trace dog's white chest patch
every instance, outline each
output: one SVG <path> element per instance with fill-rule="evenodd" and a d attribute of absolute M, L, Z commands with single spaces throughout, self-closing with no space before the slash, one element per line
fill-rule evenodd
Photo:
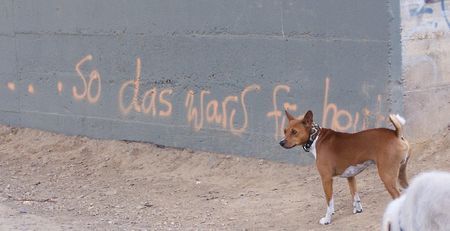
<path fill-rule="evenodd" d="M 375 163 L 373 160 L 369 160 L 364 162 L 363 163 L 348 167 L 340 176 L 341 177 L 345 178 L 352 177 L 358 174 L 371 165 Z"/>

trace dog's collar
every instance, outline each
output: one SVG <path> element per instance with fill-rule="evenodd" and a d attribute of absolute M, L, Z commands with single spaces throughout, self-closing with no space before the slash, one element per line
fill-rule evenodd
<path fill-rule="evenodd" d="M 309 138 L 307 142 L 307 143 L 302 146 L 305 152 L 310 152 L 311 147 L 313 143 L 319 134 L 320 130 L 321 129 L 319 125 L 313 122 L 312 125 L 310 132 Z"/>

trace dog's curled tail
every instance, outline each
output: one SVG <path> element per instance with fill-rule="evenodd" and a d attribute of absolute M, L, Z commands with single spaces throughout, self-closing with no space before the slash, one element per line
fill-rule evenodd
<path fill-rule="evenodd" d="M 401 163 L 401 165 L 399 171 L 398 180 L 400 184 L 404 189 L 408 187 L 408 184 L 406 172 L 406 167 L 409 159 L 411 155 L 411 150 L 408 141 L 403 137 L 402 128 L 402 127 L 405 123 L 406 122 L 404 118 L 397 114 L 392 116 L 392 113 L 389 117 L 391 121 L 396 129 L 395 132 L 397 137 L 401 140 L 404 145 L 404 150 L 405 154 L 404 158 Z"/>
<path fill-rule="evenodd" d="M 403 136 L 402 125 L 404 125 L 406 121 L 404 118 L 397 114 L 391 114 L 389 117 L 390 120 L 393 124 L 396 130 L 396 133 L 397 137 L 401 138 Z"/>

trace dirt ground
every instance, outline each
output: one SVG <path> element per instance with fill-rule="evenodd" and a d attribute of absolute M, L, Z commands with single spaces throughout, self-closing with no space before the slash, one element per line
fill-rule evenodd
<path fill-rule="evenodd" d="M 345 178 L 336 178 L 334 184 L 336 212 L 330 225 L 322 226 L 317 223 L 326 210 L 321 184 L 315 166 L 298 166 L 249 158 L 186 150 L 159 148 L 154 145 L 130 142 L 88 139 L 83 137 L 72 137 L 31 129 L 20 129 L 0 126 L 0 230 L 379 230 L 382 213 L 390 198 L 377 175 L 375 166 L 357 176 L 358 186 L 364 209 L 362 214 L 352 215 L 352 202 Z M 428 142 L 413 145 L 413 156 L 407 168 L 410 177 L 421 171 L 435 169 L 450 171 L 450 135 L 446 132 Z M 306 155 L 299 148 L 299 155 Z"/>

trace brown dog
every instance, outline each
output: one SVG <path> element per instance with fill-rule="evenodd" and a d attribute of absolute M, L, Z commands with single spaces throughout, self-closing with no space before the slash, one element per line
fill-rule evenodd
<path fill-rule="evenodd" d="M 394 124 L 395 130 L 384 128 L 371 129 L 352 134 L 340 132 L 325 128 L 321 128 L 313 122 L 313 113 L 309 110 L 302 119 L 296 119 L 286 111 L 286 115 L 289 121 L 287 126 L 284 131 L 285 137 L 280 143 L 281 146 L 288 149 L 302 144 L 305 151 L 310 151 L 314 156 L 316 160 L 316 165 L 320 175 L 326 198 L 327 210 L 325 217 L 320 219 L 320 224 L 327 224 L 331 223 L 331 216 L 334 212 L 334 204 L 332 194 L 332 185 L 334 176 L 338 176 L 347 178 L 353 200 L 353 213 L 358 213 L 362 212 L 362 206 L 356 188 L 355 176 L 361 172 L 371 164 L 376 163 L 379 175 L 387 190 L 393 198 L 399 197 L 400 193 L 397 187 L 397 179 L 402 187 L 406 188 L 408 185 L 406 174 L 406 167 L 410 154 L 409 145 L 402 135 L 402 125 L 405 122 L 403 118 L 397 115 L 390 115 L 390 121 Z"/>

